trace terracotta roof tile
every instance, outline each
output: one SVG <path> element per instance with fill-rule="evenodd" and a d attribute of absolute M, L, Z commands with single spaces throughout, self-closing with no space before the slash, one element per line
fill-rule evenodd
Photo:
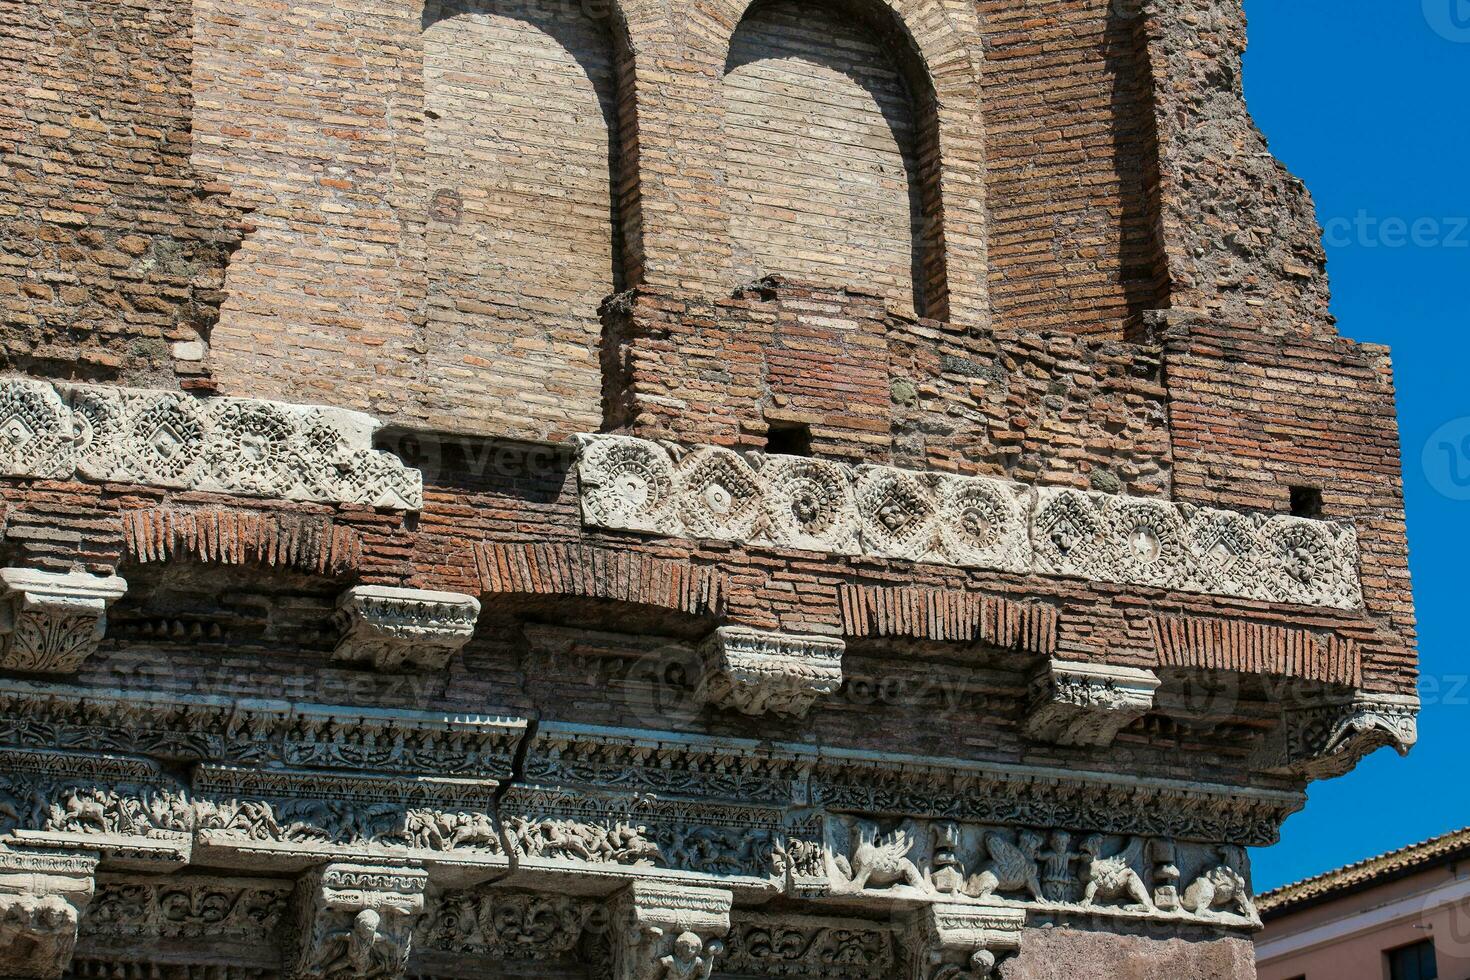
<path fill-rule="evenodd" d="M 1470 852 L 1470 828 L 1464 828 L 1370 858 L 1272 890 L 1258 897 L 1257 904 L 1263 916 L 1274 918 L 1305 905 L 1310 905 L 1342 893 L 1352 892 L 1416 871 L 1464 852 Z"/>

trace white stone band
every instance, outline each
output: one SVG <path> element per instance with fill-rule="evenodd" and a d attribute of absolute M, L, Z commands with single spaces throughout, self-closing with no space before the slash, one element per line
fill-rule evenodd
<path fill-rule="evenodd" d="M 1355 610 L 1362 605 L 1356 532 L 1350 525 L 1278 515 L 1217 510 L 1160 500 L 868 465 L 854 467 L 820 459 L 733 452 L 719 447 L 684 448 L 616 435 L 578 436 L 580 495 L 583 519 L 590 526 L 677 537 L 712 538 L 762 546 L 897 559 L 1037 575 L 1061 576 L 1187 592 Z"/>
<path fill-rule="evenodd" d="M 22 377 L 0 378 L 0 476 L 137 484 L 247 496 L 416 510 L 422 507 L 422 476 L 391 454 L 372 449 L 372 436 L 379 423 L 368 415 L 344 410 L 237 398 L 202 399 L 178 392 L 48 382 Z"/>

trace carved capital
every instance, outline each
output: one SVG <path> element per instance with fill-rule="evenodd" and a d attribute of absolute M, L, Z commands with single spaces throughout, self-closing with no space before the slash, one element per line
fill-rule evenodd
<path fill-rule="evenodd" d="M 843 684 L 842 659 L 846 643 L 840 639 L 822 636 L 794 635 L 761 631 L 743 627 L 720 627 L 704 642 L 701 654 L 704 672 L 701 685 L 701 698 L 709 703 L 749 715 L 778 714 L 803 718 L 818 696 L 834 693 Z"/>
<path fill-rule="evenodd" d="M 105 633 L 107 608 L 124 594 L 128 584 L 116 575 L 99 576 L 83 573 L 60 573 L 21 568 L 0 568 L 0 587 L 4 587 L 0 603 L 0 669 L 36 673 L 74 673 L 94 651 Z"/>
<path fill-rule="evenodd" d="M 1003 955 L 1019 949 L 1026 914 L 1020 909 L 985 908 L 971 905 L 935 904 L 924 908 L 913 914 L 908 924 L 905 945 L 910 952 L 910 977 L 914 980 L 988 980 L 995 975 L 995 967 Z"/>
<path fill-rule="evenodd" d="M 357 586 L 346 591 L 338 601 L 338 621 L 342 632 L 334 654 L 334 660 L 372 665 L 383 672 L 410 669 L 433 671 L 442 669 L 451 657 L 472 638 L 481 603 L 473 597 L 458 593 L 376 586 Z"/>
<path fill-rule="evenodd" d="M 1388 746 L 1405 756 L 1417 740 L 1417 719 L 1420 703 L 1418 697 L 1358 692 L 1350 696 L 1290 704 L 1284 709 L 1282 725 L 1261 751 L 1263 768 L 1314 780 L 1345 775 L 1372 751 Z"/>
<path fill-rule="evenodd" d="M 55 980 L 67 971 L 76 945 L 79 921 L 93 895 L 96 856 L 55 852 L 21 852 L 0 850 L 0 977 Z"/>
<path fill-rule="evenodd" d="M 724 940 L 731 927 L 732 894 L 727 890 L 699 888 L 651 881 L 636 881 L 614 898 L 612 921 L 615 932 L 613 980 L 710 980 L 716 959 L 724 950 Z"/>
<path fill-rule="evenodd" d="M 1025 725 L 1026 734 L 1034 740 L 1072 746 L 1109 746 L 1120 730 L 1143 715 L 1153 706 L 1154 694 L 1161 682 L 1154 672 L 1140 669 L 1051 660 L 1034 678 L 1029 712 Z"/>
<path fill-rule="evenodd" d="M 309 874 L 298 884 L 297 957 L 290 975 L 294 980 L 392 980 L 403 975 L 408 961 L 415 918 L 423 911 L 428 875 L 422 869 L 406 866 L 333 863 Z"/>

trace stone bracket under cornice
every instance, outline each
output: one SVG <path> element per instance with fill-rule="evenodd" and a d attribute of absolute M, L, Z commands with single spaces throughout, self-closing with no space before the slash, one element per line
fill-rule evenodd
<path fill-rule="evenodd" d="M 821 459 L 739 452 L 712 446 L 689 448 L 618 435 L 579 435 L 579 493 L 583 520 L 588 526 L 672 537 L 720 539 L 758 547 L 788 548 L 830 554 L 907 560 L 1028 575 L 1057 576 L 1175 591 L 1349 610 L 1362 606 L 1357 535 L 1350 525 L 1281 515 L 1218 510 L 1154 499 L 871 465 L 853 466 Z"/>
<path fill-rule="evenodd" d="M 402 863 L 367 864 L 332 862 L 303 877 L 298 887 L 296 936 L 299 944 L 287 976 L 293 980 L 315 980 L 348 976 L 376 980 L 396 980 L 404 975 L 411 952 L 414 924 L 424 909 L 429 876 L 423 869 Z"/>
<path fill-rule="evenodd" d="M 372 438 L 380 423 L 365 414 L 336 408 L 227 397 L 202 399 L 180 392 L 51 382 L 15 376 L 0 378 L 0 476 L 130 484 L 282 500 L 353 504 L 412 512 L 422 507 L 422 475 L 391 454 L 372 449 Z"/>
<path fill-rule="evenodd" d="M 1395 695 L 1357 691 L 1347 695 L 1302 696 L 1284 706 L 1281 723 L 1260 748 L 1256 761 L 1262 769 L 1312 780 L 1335 778 L 1352 770 L 1364 758 L 1381 747 L 1392 747 L 1401 755 L 1406 755 L 1417 741 L 1417 718 L 1420 706 L 1418 695 Z"/>
<path fill-rule="evenodd" d="M 1140 718 L 1153 707 L 1155 693 L 1160 685 L 1160 678 L 1151 670 L 1056 660 L 1047 662 L 1033 679 L 1031 699 L 1024 731 L 1033 740 L 1067 746 L 1088 746 L 1105 747 L 1111 744 L 1120 730 Z"/>
<path fill-rule="evenodd" d="M 749 715 L 775 714 L 799 718 L 805 716 L 818 697 L 835 693 L 843 683 L 842 661 L 845 642 L 835 637 L 782 634 L 735 626 L 720 627 L 702 644 L 699 658 L 703 671 L 695 700 Z"/>
<path fill-rule="evenodd" d="M 904 946 L 910 951 L 911 963 L 907 976 L 920 980 L 991 980 L 1002 956 L 1019 950 L 1026 916 L 1020 909 L 986 909 L 956 904 L 932 904 L 910 915 L 907 926 Z"/>
<path fill-rule="evenodd" d="M 99 576 L 81 572 L 62 573 L 15 567 L 0 569 L 0 669 L 25 673 L 74 674 L 95 650 L 105 633 L 107 608 L 126 593 L 127 583 L 116 575 Z"/>
<path fill-rule="evenodd" d="M 81 851 L 17 851 L 0 848 L 0 975 L 17 980 L 59 980 L 68 968 L 77 942 L 79 922 L 94 895 L 97 856 Z"/>
<path fill-rule="evenodd" d="M 652 881 L 635 881 L 613 899 L 611 915 L 613 929 L 613 980 L 708 980 L 725 947 L 724 941 L 731 928 L 732 893 L 726 890 Z"/>
<path fill-rule="evenodd" d="M 457 593 L 379 586 L 358 586 L 347 590 L 338 600 L 337 619 L 341 632 L 333 660 L 369 665 L 383 672 L 408 670 L 439 671 L 473 637 L 481 603 L 472 596 Z"/>

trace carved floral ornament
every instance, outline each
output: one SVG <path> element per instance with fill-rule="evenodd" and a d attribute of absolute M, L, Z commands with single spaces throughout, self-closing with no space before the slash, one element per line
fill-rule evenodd
<path fill-rule="evenodd" d="M 1349 525 L 1284 516 L 1216 510 L 1150 499 L 1049 487 L 1032 487 L 997 479 L 844 464 L 817 459 L 734 452 L 720 447 L 687 448 L 623 436 L 579 435 L 579 480 L 583 519 L 588 525 L 664 536 L 713 538 L 760 546 L 898 559 L 1025 574 L 1062 576 L 1207 594 L 1344 609 L 1362 606 L 1356 533 Z"/>
<path fill-rule="evenodd" d="M 183 393 L 93 385 L 54 383 L 22 377 L 0 378 L 0 476 L 78 480 L 101 483 L 125 483 L 291 500 L 357 504 L 414 511 L 422 507 L 422 476 L 392 455 L 371 448 L 377 420 L 353 411 L 239 398 L 197 398 Z"/>

